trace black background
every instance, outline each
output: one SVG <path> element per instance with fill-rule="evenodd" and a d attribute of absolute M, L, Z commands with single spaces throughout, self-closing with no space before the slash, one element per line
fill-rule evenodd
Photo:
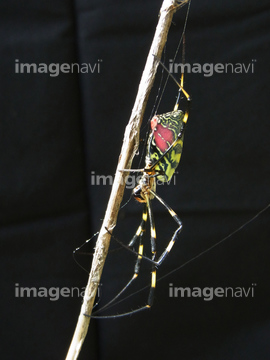
<path fill-rule="evenodd" d="M 114 175 L 125 127 L 133 105 L 141 75 L 154 33 L 161 1 L 42 1 L 13 1 L 1 1 L 0 159 L 1 221 L 1 359 L 64 359 L 69 346 L 81 305 L 81 297 L 63 298 L 53 302 L 46 298 L 15 298 L 15 283 L 27 287 L 84 287 L 88 277 L 73 260 L 72 251 L 99 230 L 111 187 L 91 185 L 91 172 L 100 175 Z M 200 74 L 186 74 L 185 87 L 194 100 L 185 138 L 184 151 L 175 184 L 160 186 L 158 192 L 180 216 L 184 224 L 181 236 L 169 257 L 159 270 L 157 287 L 153 309 L 130 317 L 112 320 L 93 320 L 79 359 L 159 359 L 179 357 L 184 360 L 213 359 L 269 359 L 269 210 L 218 246 L 175 272 L 182 264 L 222 239 L 255 215 L 270 202 L 269 175 L 269 17 L 270 9 L 268 1 L 192 1 L 186 34 L 186 63 L 243 63 L 247 66 L 255 58 L 254 73 Z M 108 256 L 102 281 L 102 304 L 112 298 L 129 279 L 133 272 L 134 256 L 122 250 Z M 87 74 L 60 74 L 54 78 L 47 74 L 15 74 L 15 58 L 22 63 L 96 63 L 101 60 L 101 71 Z M 254 284 L 254 297 L 218 298 L 206 302 L 203 298 L 169 298 L 169 284 L 179 287 L 250 287 Z M 121 211 L 115 234 L 124 242 L 129 242 L 140 221 L 141 207 L 132 200 Z M 158 235 L 159 250 L 163 250 L 176 226 L 163 208 L 154 201 L 153 205 Z M 180 38 L 186 11 L 185 7 L 175 16 L 167 45 L 165 62 L 172 58 Z M 131 310 L 144 304 L 147 298 L 147 289 L 109 310 L 110 314 Z M 158 111 L 165 112 L 173 109 L 177 86 L 170 80 Z M 140 289 L 149 283 L 149 264 L 144 264 L 140 278 L 132 290 Z M 154 102 L 160 77 L 160 71 L 149 103 L 143 125 L 145 131 Z M 90 264 L 91 258 L 79 257 L 80 261 Z M 134 168 L 139 164 L 140 155 L 135 159 Z M 126 201 L 131 194 L 129 188 L 125 194 Z M 176 62 L 182 62 L 180 53 Z"/>

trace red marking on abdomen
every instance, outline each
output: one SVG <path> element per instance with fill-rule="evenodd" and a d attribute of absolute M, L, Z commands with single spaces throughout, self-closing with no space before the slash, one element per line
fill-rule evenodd
<path fill-rule="evenodd" d="M 157 124 L 156 129 L 158 130 L 154 131 L 154 134 L 156 145 L 160 150 L 163 153 L 167 150 L 168 146 L 168 142 L 170 145 L 172 144 L 174 140 L 173 131 L 172 131 L 167 128 L 165 128 L 159 124 Z"/>

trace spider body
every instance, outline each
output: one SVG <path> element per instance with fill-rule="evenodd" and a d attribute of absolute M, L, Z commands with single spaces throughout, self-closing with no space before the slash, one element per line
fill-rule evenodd
<path fill-rule="evenodd" d="M 143 170 L 143 174 L 138 185 L 133 190 L 133 197 L 139 202 L 146 203 L 146 194 L 151 200 L 155 197 L 150 193 L 156 191 L 156 179 L 163 182 L 169 182 L 171 179 L 180 161 L 183 147 L 183 137 L 180 139 L 177 138 L 183 127 L 184 114 L 182 110 L 176 110 L 160 115 L 155 115 L 151 121 L 151 128 L 152 130 L 149 136 L 147 144 L 147 152 L 145 160 L 145 167 Z M 169 147 L 177 140 L 177 144 L 168 152 Z M 166 155 L 162 158 L 161 158 L 164 154 Z"/>
<path fill-rule="evenodd" d="M 135 199 L 136 200 L 141 203 L 145 203 L 147 202 L 146 198 L 149 197 L 149 199 L 153 199 L 154 197 L 149 190 L 154 191 L 156 190 L 156 182 L 155 177 L 152 176 L 147 173 L 145 173 L 141 178 L 138 185 L 133 189 L 133 195 Z"/>
<path fill-rule="evenodd" d="M 183 87 L 183 73 L 181 79 L 181 85 L 174 79 L 179 87 L 179 91 L 175 106 L 173 111 L 159 115 L 155 115 L 151 121 L 151 131 L 148 138 L 145 162 L 145 168 L 137 170 L 125 169 L 120 171 L 130 171 L 141 172 L 142 176 L 139 181 L 138 185 L 133 189 L 133 197 L 139 202 L 144 204 L 141 222 L 135 234 L 127 246 L 117 240 L 122 246 L 131 251 L 137 255 L 133 276 L 120 292 L 106 305 L 95 313 L 92 317 L 111 318 L 116 318 L 136 313 L 152 306 L 154 298 L 154 292 L 156 285 L 156 271 L 158 266 L 161 265 L 171 250 L 178 236 L 182 229 L 182 223 L 179 217 L 174 211 L 156 192 L 156 181 L 157 179 L 163 182 L 169 182 L 173 175 L 180 161 L 183 147 L 183 138 L 189 114 L 189 105 L 191 100 L 188 94 Z M 102 316 L 95 316 L 95 314 L 104 309 L 114 302 L 130 285 L 138 276 L 142 259 L 145 259 L 152 263 L 151 278 L 151 284 L 146 305 L 126 313 L 116 315 Z M 167 210 L 177 224 L 177 227 L 165 249 L 157 259 L 156 232 L 154 219 L 151 202 L 155 197 Z M 146 225 L 149 218 L 150 229 L 151 259 L 143 254 L 144 247 L 143 243 Z M 188 104 L 186 111 L 178 110 L 179 102 L 181 93 L 185 94 Z M 137 242 L 137 251 L 131 249 L 135 247 Z"/>
<path fill-rule="evenodd" d="M 184 114 L 182 110 L 174 110 L 174 111 L 159 115 L 154 116 L 151 121 L 151 126 L 152 132 L 149 137 L 147 147 L 147 157 L 151 162 L 153 164 L 158 162 L 155 167 L 156 173 L 160 173 L 157 177 L 158 180 L 164 182 L 169 182 L 171 179 L 180 161 L 183 145 L 183 136 L 178 141 L 171 151 L 169 151 L 162 159 L 161 157 L 177 139 L 180 132 L 184 124 L 183 125 Z"/>

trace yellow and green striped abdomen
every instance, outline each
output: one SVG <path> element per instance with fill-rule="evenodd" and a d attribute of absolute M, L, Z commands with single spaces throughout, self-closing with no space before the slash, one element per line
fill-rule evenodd
<path fill-rule="evenodd" d="M 157 115 L 152 118 L 151 123 L 152 132 L 149 137 L 148 141 L 147 152 L 148 157 L 151 161 L 152 164 L 156 163 L 160 158 L 176 140 L 178 135 L 181 131 L 183 124 L 184 113 L 180 110 L 178 110 L 159 115 Z M 156 172 L 162 171 L 165 175 L 158 175 L 157 179 L 164 182 L 170 181 L 180 161 L 183 145 L 183 137 L 179 140 L 177 140 L 175 144 L 169 152 L 159 161 L 155 167 Z"/>

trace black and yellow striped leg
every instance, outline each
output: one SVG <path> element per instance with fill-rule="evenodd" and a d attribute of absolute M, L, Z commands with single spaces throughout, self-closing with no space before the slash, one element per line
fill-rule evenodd
<path fill-rule="evenodd" d="M 142 215 L 142 219 L 140 224 L 135 234 L 131 240 L 128 245 L 129 247 L 133 246 L 136 242 L 137 240 L 145 230 L 145 226 L 147 219 L 147 205 L 145 204 Z"/>
<path fill-rule="evenodd" d="M 151 281 L 151 285 L 150 289 L 147 303 L 146 307 L 149 308 L 152 306 L 154 299 L 154 293 L 156 286 L 156 266 L 155 262 L 156 252 L 156 232 L 154 219 L 151 204 L 151 202 L 148 196 L 146 198 L 147 203 L 146 201 L 148 211 L 150 226 L 151 247 L 152 257 L 152 262 Z"/>
<path fill-rule="evenodd" d="M 137 259 L 135 264 L 133 277 L 131 279 L 125 288 L 125 289 L 130 285 L 132 281 L 136 279 L 139 273 L 140 269 L 141 262 L 143 255 L 143 238 L 145 233 L 145 229 L 147 220 L 147 204 L 145 204 L 144 209 L 142 215 L 142 219 L 140 225 L 137 230 L 136 233 L 128 245 L 130 247 L 134 245 L 134 244 L 137 240 L 139 237 L 139 245 L 137 255 Z"/>
<path fill-rule="evenodd" d="M 155 226 L 151 204 L 150 199 L 146 196 L 146 204 L 143 211 L 141 223 L 137 230 L 136 234 L 131 241 L 128 246 L 122 244 L 125 248 L 129 249 L 137 240 L 139 237 L 139 246 L 137 256 L 137 258 L 134 269 L 134 273 L 131 279 L 125 286 L 111 301 L 94 313 L 91 317 L 96 318 L 118 318 L 133 314 L 147 309 L 151 307 L 153 303 L 154 299 L 154 293 L 156 286 L 156 265 L 155 261 L 156 253 L 156 235 Z M 128 312 L 120 314 L 114 315 L 95 315 L 107 308 L 116 301 L 131 284 L 134 280 L 138 277 L 142 258 L 146 258 L 148 260 L 152 261 L 151 280 L 151 285 L 148 297 L 147 304 L 135 310 Z M 143 254 L 143 238 L 145 231 L 145 227 L 147 219 L 147 215 L 149 215 L 150 228 L 151 232 L 151 243 L 152 259 L 147 258 Z M 129 250 L 133 252 L 135 251 Z"/>
<path fill-rule="evenodd" d="M 155 191 L 150 190 L 151 194 L 166 208 L 172 217 L 178 225 L 178 227 L 174 233 L 166 248 L 157 261 L 155 261 L 156 266 L 159 266 L 165 259 L 171 250 L 178 236 L 182 229 L 182 223 L 179 217 L 178 216 L 170 206 L 158 195 L 154 192 Z"/>
<path fill-rule="evenodd" d="M 145 229 L 147 218 L 147 206 L 145 206 L 143 211 L 141 224 L 140 225 L 137 230 L 136 234 L 131 241 L 128 246 L 132 246 L 139 236 L 139 245 L 138 249 L 137 258 L 134 269 L 134 274 L 130 282 L 128 283 L 130 283 L 135 279 L 136 279 L 139 273 L 141 262 L 143 255 L 143 238 L 145 233 Z"/>
<path fill-rule="evenodd" d="M 154 294 L 156 286 L 156 265 L 154 264 L 152 264 L 151 279 L 151 285 L 148 297 L 146 308 L 150 308 L 153 304 L 154 300 Z M 155 259 L 155 257 L 152 257 L 153 262 Z"/>
<path fill-rule="evenodd" d="M 142 220 L 139 226 L 135 235 L 131 241 L 128 246 L 125 245 L 120 242 L 121 245 L 128 249 L 131 246 L 136 242 L 139 237 L 139 245 L 137 254 L 137 258 L 134 269 L 134 273 L 132 277 L 129 281 L 122 289 L 119 293 L 105 305 L 94 313 L 91 317 L 96 318 L 100 318 L 121 317 L 122 315 L 123 314 L 118 315 L 108 316 L 103 316 L 95 315 L 102 311 L 106 309 L 118 299 L 125 291 L 138 276 L 143 255 L 143 240 L 147 218 L 147 205 L 145 205 L 142 215 Z"/>
<path fill-rule="evenodd" d="M 152 208 L 150 200 L 147 195 L 146 199 L 147 203 L 146 201 L 148 211 L 150 226 L 150 235 L 152 258 L 154 257 L 155 259 L 156 249 L 156 233 L 155 224 L 153 216 Z"/>

